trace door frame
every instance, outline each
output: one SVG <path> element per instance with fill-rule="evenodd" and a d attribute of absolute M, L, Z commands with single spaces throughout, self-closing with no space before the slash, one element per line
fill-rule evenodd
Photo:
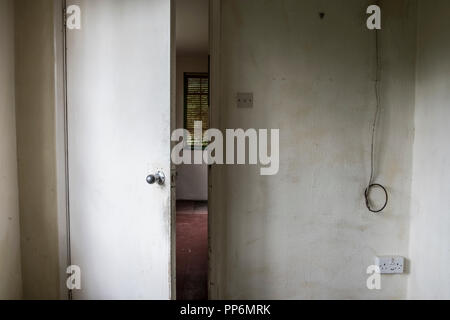
<path fill-rule="evenodd" d="M 67 267 L 71 265 L 70 249 L 69 204 L 68 189 L 67 143 L 67 129 L 66 103 L 65 58 L 65 37 L 64 16 L 65 0 L 53 0 L 54 20 L 54 46 L 55 72 L 55 125 L 56 159 L 56 173 L 57 181 L 56 185 L 57 201 L 58 232 L 59 262 L 59 292 L 61 300 L 71 300 L 71 294 L 66 285 L 66 280 L 67 276 L 66 271 Z"/>
<path fill-rule="evenodd" d="M 56 180 L 58 231 L 59 263 L 59 294 L 61 300 L 72 300 L 72 294 L 65 284 L 68 276 L 66 270 L 71 264 L 70 223 L 70 196 L 68 167 L 69 169 L 68 154 L 67 91 L 66 64 L 66 35 L 65 20 L 66 0 L 53 0 L 54 44 L 53 48 L 55 68 L 54 78 L 55 88 L 55 126 L 56 160 Z M 176 300 L 176 214 L 175 207 L 176 191 L 175 184 L 171 185 L 170 231 L 171 245 L 169 274 L 168 279 L 171 293 L 170 300 Z M 176 123 L 176 57 L 175 34 L 176 30 L 175 17 L 175 0 L 169 0 L 171 7 L 171 54 L 170 63 L 171 83 L 170 94 L 171 132 L 175 129 Z M 173 182 L 175 167 L 171 162 L 171 171 L 170 175 Z M 172 145 L 169 146 L 171 152 Z"/>
<path fill-rule="evenodd" d="M 226 166 L 220 165 L 208 166 L 208 296 L 210 300 L 224 299 L 225 286 L 226 282 L 223 280 L 226 274 L 226 269 L 225 265 L 226 257 L 226 217 L 225 213 L 226 203 L 226 199 L 222 190 L 226 182 L 224 172 Z M 221 9 L 221 0 L 209 0 L 209 26 L 210 68 L 209 72 L 210 82 L 210 126 L 220 130 L 224 130 L 220 120 L 221 100 L 221 36 L 222 32 Z"/>

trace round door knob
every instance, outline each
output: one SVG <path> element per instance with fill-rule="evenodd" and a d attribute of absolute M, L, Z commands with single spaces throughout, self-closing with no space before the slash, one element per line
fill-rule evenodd
<path fill-rule="evenodd" d="M 156 182 L 156 178 L 155 175 L 148 175 L 146 179 L 148 184 L 154 184 Z"/>
<path fill-rule="evenodd" d="M 160 171 L 153 175 L 154 174 L 147 176 L 146 180 L 148 184 L 153 184 L 157 183 L 160 185 L 164 185 L 165 183 L 165 176 L 163 172 Z"/>

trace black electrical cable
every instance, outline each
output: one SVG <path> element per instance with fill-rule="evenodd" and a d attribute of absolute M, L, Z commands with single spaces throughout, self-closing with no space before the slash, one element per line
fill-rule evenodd
<path fill-rule="evenodd" d="M 371 172 L 369 181 L 368 186 L 365 190 L 364 194 L 367 208 L 370 212 L 375 213 L 379 213 L 383 211 L 387 206 L 389 200 L 388 193 L 385 187 L 381 184 L 373 183 L 375 171 L 375 145 L 376 131 L 380 110 L 380 72 L 381 74 L 380 65 L 380 52 L 379 45 L 378 30 L 375 30 L 376 46 L 376 78 L 375 83 L 376 105 L 376 109 L 375 116 L 372 128 L 371 154 Z M 373 209 L 371 205 L 370 196 L 370 191 L 374 188 L 380 188 L 384 191 L 385 195 L 385 202 L 381 209 Z"/>

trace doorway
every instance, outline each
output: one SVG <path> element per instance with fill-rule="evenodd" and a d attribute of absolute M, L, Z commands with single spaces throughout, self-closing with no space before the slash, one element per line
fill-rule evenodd
<path fill-rule="evenodd" d="M 57 3 L 67 8 L 79 7 L 82 29 L 70 29 L 61 27 L 58 69 L 62 78 L 59 122 L 61 126 L 60 139 L 61 149 L 59 163 L 64 177 L 59 184 L 61 201 L 65 206 L 59 213 L 66 223 L 64 232 L 67 242 L 67 251 L 60 253 L 63 260 L 83 271 L 83 288 L 69 292 L 70 299 L 169 299 L 177 295 L 178 299 L 191 300 L 208 299 L 208 165 L 183 165 L 176 168 L 176 180 L 172 175 L 169 152 L 170 138 L 169 122 L 176 120 L 176 128 L 190 128 L 192 121 L 203 120 L 205 130 L 209 126 L 209 0 L 155 0 L 151 2 L 131 0 L 124 6 L 117 2 L 103 1 L 96 5 L 87 0 L 78 1 L 68 0 Z M 202 153 L 203 147 L 187 146 L 183 152 Z M 177 196 L 176 215 L 170 207 L 174 188 Z M 148 119 L 155 119 L 155 114 L 159 120 L 148 126 Z M 174 38 L 175 31 L 176 45 L 170 45 L 168 41 Z M 176 22 L 172 18 L 173 8 L 176 14 Z M 114 30 L 122 30 L 117 36 Z M 153 148 L 147 148 L 150 140 Z M 150 11 L 152 19 L 147 19 Z M 177 263 L 173 264 L 174 255 Z"/>
<path fill-rule="evenodd" d="M 176 286 L 177 300 L 208 300 L 208 166 L 204 164 L 183 164 L 176 167 Z M 208 130 L 209 124 L 209 0 L 176 0 L 176 118 L 177 128 L 186 129 L 193 137 L 195 121 L 201 121 L 203 130 Z M 193 138 L 186 141 L 186 145 L 183 152 L 190 152 L 193 160 L 196 153 L 203 153 L 203 145 Z"/>

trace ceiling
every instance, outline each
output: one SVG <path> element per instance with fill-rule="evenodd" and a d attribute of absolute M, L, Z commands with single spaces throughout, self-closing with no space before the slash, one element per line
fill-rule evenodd
<path fill-rule="evenodd" d="M 176 37 L 177 55 L 203 55 L 208 54 L 209 50 L 209 0 L 176 0 Z"/>

